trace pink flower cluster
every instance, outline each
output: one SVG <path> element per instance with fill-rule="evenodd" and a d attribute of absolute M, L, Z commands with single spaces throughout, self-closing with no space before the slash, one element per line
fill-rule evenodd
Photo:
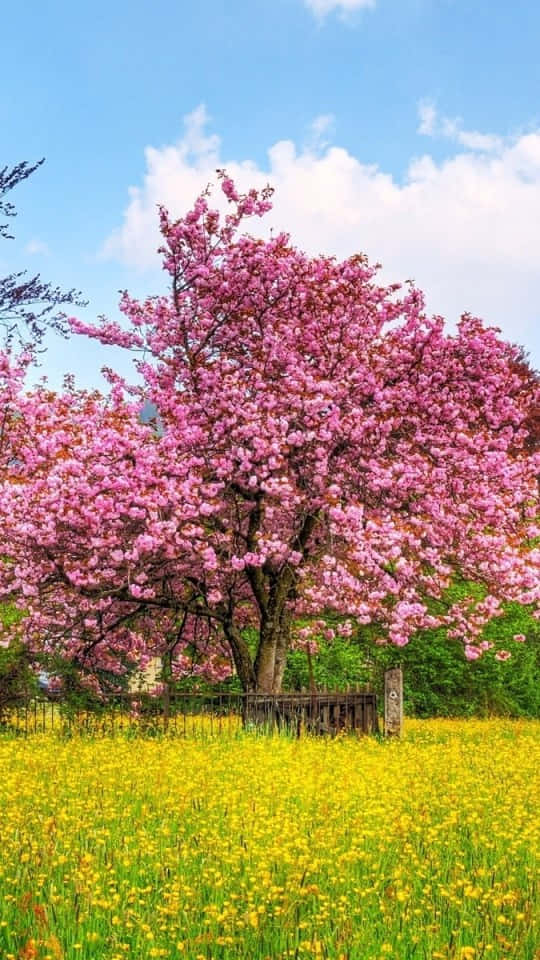
<path fill-rule="evenodd" d="M 260 631 L 259 668 L 272 671 L 274 687 L 281 665 L 279 634 L 289 643 L 294 619 L 315 623 L 331 610 L 341 635 L 351 635 L 354 623 L 378 622 L 382 638 L 401 646 L 419 629 L 441 623 L 465 640 L 465 656 L 472 661 L 486 650 L 479 638 L 483 626 L 510 599 L 537 606 L 540 593 L 540 550 L 533 545 L 538 534 L 538 451 L 533 448 L 533 405 L 538 402 L 538 383 L 516 349 L 467 314 L 454 334 L 446 332 L 441 318 L 427 317 L 419 290 L 380 286 L 363 255 L 341 261 L 302 254 L 283 233 L 264 242 L 241 232 L 244 218 L 267 211 L 271 192 L 240 194 L 224 173 L 221 186 L 233 210 L 222 219 L 203 195 L 185 217 L 175 223 L 161 210 L 164 266 L 171 279 L 171 295 L 139 302 L 123 296 L 125 327 L 105 321 L 93 328 L 73 320 L 73 329 L 110 345 L 140 351 L 137 367 L 141 385 L 127 385 L 113 372 L 109 397 L 78 391 L 68 382 L 64 393 L 23 389 L 24 364 L 0 356 L 0 389 L 4 414 L 0 451 L 0 528 L 6 559 L 0 566 L 0 594 L 16 598 L 25 613 L 24 630 L 29 646 L 59 649 L 81 664 L 117 669 L 155 654 L 170 654 L 181 670 L 206 669 L 209 676 L 224 677 L 234 660 L 239 673 L 247 667 L 240 631 L 249 624 Z M 428 612 L 429 598 L 439 598 L 455 573 L 487 586 L 486 599 L 470 599 L 439 618 Z M 140 422 L 140 405 L 150 402 L 157 412 L 154 424 Z M 307 644 L 317 631 L 306 627 L 296 639 Z"/>

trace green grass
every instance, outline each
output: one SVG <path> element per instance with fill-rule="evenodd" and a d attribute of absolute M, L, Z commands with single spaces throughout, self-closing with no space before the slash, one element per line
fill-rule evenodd
<path fill-rule="evenodd" d="M 76 737 L 66 740 L 52 734 L 0 740 L 0 807 L 2 846 L 0 873 L 0 960 L 114 960 L 158 957 L 197 960 L 276 960 L 317 956 L 339 960 L 500 960 L 533 960 L 535 953 L 533 926 L 539 823 L 540 726 L 533 721 L 409 721 L 403 741 L 264 737 L 247 734 L 209 739 Z"/>

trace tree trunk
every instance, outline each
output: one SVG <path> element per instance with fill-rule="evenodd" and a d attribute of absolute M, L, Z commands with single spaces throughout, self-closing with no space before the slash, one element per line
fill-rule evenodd
<path fill-rule="evenodd" d="M 288 569 L 284 575 L 273 577 L 268 592 L 259 605 L 261 619 L 257 652 L 253 662 L 248 646 L 241 633 L 234 625 L 231 612 L 226 616 L 223 626 L 226 639 L 230 647 L 238 676 L 245 692 L 258 692 L 268 694 L 280 694 L 290 641 L 291 619 L 288 604 L 294 585 L 294 576 Z"/>
<path fill-rule="evenodd" d="M 248 646 L 241 633 L 233 624 L 230 620 L 224 623 L 224 631 L 225 637 L 229 645 L 238 676 L 244 692 L 249 692 L 253 691 L 257 688 L 256 675 Z"/>
<path fill-rule="evenodd" d="M 274 668 L 273 692 L 277 694 L 281 692 L 282 682 L 287 660 L 287 656 L 290 645 L 291 622 L 289 610 L 285 606 L 279 621 Z"/>
<path fill-rule="evenodd" d="M 285 668 L 290 636 L 290 625 L 289 618 L 284 608 L 280 614 L 263 621 L 261 628 L 259 645 L 254 666 L 256 681 L 256 690 L 264 693 L 275 694 L 280 692 Z"/>
<path fill-rule="evenodd" d="M 275 625 L 273 619 L 263 619 L 260 630 L 259 642 L 254 666 L 256 681 L 256 688 L 258 692 L 273 693 L 274 672 L 276 649 L 276 634 Z"/>

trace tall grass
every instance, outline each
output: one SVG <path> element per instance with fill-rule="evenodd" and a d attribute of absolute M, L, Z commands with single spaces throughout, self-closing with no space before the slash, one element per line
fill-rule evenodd
<path fill-rule="evenodd" d="M 192 960 L 253 960 L 319 957 L 347 960 L 530 960 L 534 959 L 535 859 L 539 832 L 540 726 L 530 721 L 410 721 L 402 742 L 382 742 L 373 738 L 301 739 L 250 735 L 208 739 L 76 737 L 66 740 L 52 734 L 0 740 L 0 957 L 4 960 L 188 958 Z"/>

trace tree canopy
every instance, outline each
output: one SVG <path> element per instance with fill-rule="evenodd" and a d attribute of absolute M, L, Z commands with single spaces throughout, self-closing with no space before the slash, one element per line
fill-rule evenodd
<path fill-rule="evenodd" d="M 218 679 L 233 666 L 246 690 L 279 691 L 290 645 L 310 645 L 331 611 L 339 634 L 350 635 L 353 623 L 374 624 L 382 641 L 402 647 L 417 630 L 442 625 L 463 641 L 467 659 L 479 658 L 486 648 L 481 629 L 509 600 L 535 606 L 539 597 L 537 404 L 538 381 L 519 351 L 475 318 L 464 314 L 454 332 L 447 332 L 441 317 L 427 317 L 420 290 L 378 285 L 375 270 L 361 254 L 344 260 L 303 254 L 284 233 L 263 241 L 243 231 L 247 218 L 263 216 L 270 207 L 270 190 L 241 195 L 224 172 L 219 179 L 230 208 L 221 216 L 205 193 L 178 222 L 161 210 L 163 266 L 170 278 L 170 294 L 139 301 L 123 295 L 124 324 L 103 321 L 94 328 L 72 319 L 73 332 L 134 351 L 141 384 L 129 385 L 109 370 L 110 396 L 82 393 L 69 385 L 61 395 L 22 389 L 22 369 L 4 356 L 2 371 L 4 417 L 0 531 L 10 551 L 0 571 L 0 591 L 25 606 L 24 632 L 28 645 L 60 647 L 84 669 L 103 662 L 121 672 L 127 661 L 163 655 L 173 676 L 192 666 Z M 456 574 L 484 585 L 481 598 L 472 593 L 439 613 L 434 604 Z M 150 402 L 156 411 L 154 422 L 141 423 L 140 408 Z M 256 630 L 255 652 L 246 641 L 245 627 Z"/>

